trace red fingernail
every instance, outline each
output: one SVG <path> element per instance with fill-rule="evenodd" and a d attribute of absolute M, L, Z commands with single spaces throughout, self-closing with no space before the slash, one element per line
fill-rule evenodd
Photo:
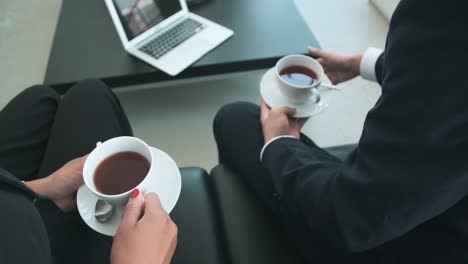
<path fill-rule="evenodd" d="M 136 188 L 132 191 L 131 196 L 132 200 L 133 199 L 137 197 L 139 194 L 140 193 L 138 189 Z"/>

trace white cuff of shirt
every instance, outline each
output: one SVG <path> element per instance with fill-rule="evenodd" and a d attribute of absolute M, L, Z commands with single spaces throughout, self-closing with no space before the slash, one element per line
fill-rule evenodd
<path fill-rule="evenodd" d="M 364 52 L 360 65 L 360 71 L 361 77 L 367 80 L 373 81 L 377 81 L 377 78 L 375 70 L 376 63 L 379 57 L 383 52 L 383 50 L 381 49 L 370 47 Z"/>
<path fill-rule="evenodd" d="M 280 139 L 281 138 L 295 138 L 294 136 L 288 135 L 285 135 L 281 136 L 275 137 L 268 141 L 263 147 L 260 153 L 260 161 L 262 161 L 263 155 L 263 154 L 265 150 L 270 144 L 276 140 Z"/>

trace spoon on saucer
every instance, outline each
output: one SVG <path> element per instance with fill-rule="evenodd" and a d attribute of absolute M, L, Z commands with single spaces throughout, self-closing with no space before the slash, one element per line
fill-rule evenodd
<path fill-rule="evenodd" d="M 112 216 L 114 211 L 114 209 L 113 205 L 106 201 L 100 199 L 96 202 L 94 215 L 96 220 L 100 222 L 105 222 L 109 220 Z"/>
<path fill-rule="evenodd" d="M 341 91 L 341 88 L 340 88 L 336 86 L 331 84 L 321 83 L 320 86 L 322 86 L 326 88 L 334 90 Z"/>

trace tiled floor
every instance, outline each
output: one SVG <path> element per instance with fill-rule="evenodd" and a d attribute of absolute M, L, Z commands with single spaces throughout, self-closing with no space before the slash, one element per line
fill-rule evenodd
<path fill-rule="evenodd" d="M 5 0 L 0 0 L 0 7 L 0 107 L 7 103 L 10 99 L 23 89 L 33 84 L 42 83 L 45 74 L 49 53 L 61 3 L 61 0 L 29 0 L 25 1 Z"/>
<path fill-rule="evenodd" d="M 259 101 L 258 84 L 264 70 L 211 79 L 195 80 L 191 83 L 164 85 L 147 85 L 138 90 L 122 89 L 118 94 L 134 128 L 136 135 L 149 143 L 166 151 L 182 166 L 195 165 L 210 169 L 217 163 L 216 147 L 212 135 L 212 120 L 217 110 L 226 103 L 241 100 L 255 102 Z M 60 0 L 31 0 L 27 1 L 1 0 L 0 8 L 0 107 L 4 105 L 10 98 L 29 85 L 42 82 L 60 5 Z M 335 51 L 349 53 L 360 52 L 370 45 L 379 47 L 383 46 L 388 25 L 385 19 L 372 6 L 367 0 L 295 0 L 296 4 L 324 48 Z M 325 146 L 356 142 L 360 136 L 365 115 L 375 102 L 380 93 L 379 86 L 358 78 L 342 85 L 343 92 L 334 99 L 333 103 L 325 113 L 311 119 L 306 125 L 303 131 L 320 145 Z"/>

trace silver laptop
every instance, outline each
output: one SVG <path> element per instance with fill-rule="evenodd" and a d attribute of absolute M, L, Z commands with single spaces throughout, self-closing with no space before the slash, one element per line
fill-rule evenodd
<path fill-rule="evenodd" d="M 153 66 L 173 76 L 178 74 L 211 50 L 219 45 L 233 35 L 233 31 L 197 15 L 190 13 L 185 0 L 105 0 L 105 1 L 124 47 L 127 52 Z"/>

